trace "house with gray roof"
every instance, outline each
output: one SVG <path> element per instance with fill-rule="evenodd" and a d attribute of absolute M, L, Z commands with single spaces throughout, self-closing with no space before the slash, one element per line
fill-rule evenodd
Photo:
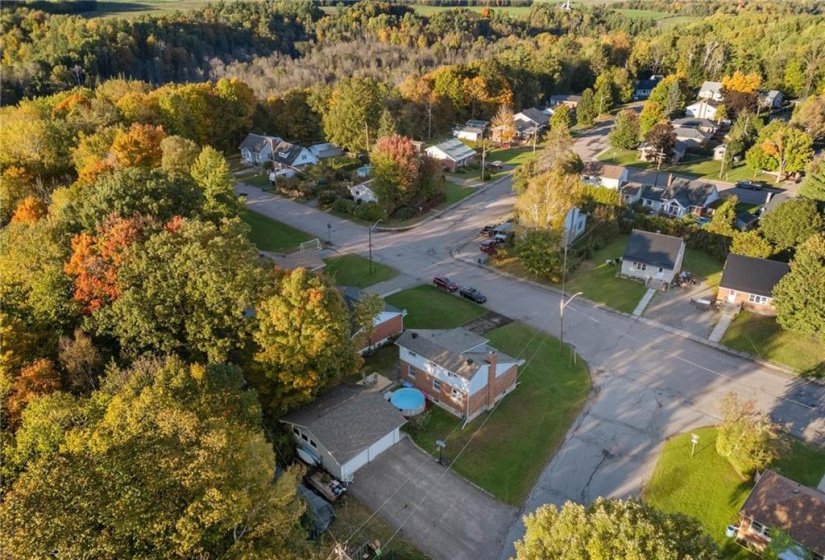
<path fill-rule="evenodd" d="M 402 379 L 412 384 L 424 393 L 427 399 L 455 415 L 469 421 L 484 411 L 491 409 L 498 401 L 515 388 L 518 380 L 518 369 L 524 362 L 509 356 L 488 345 L 489 340 L 462 327 L 448 330 L 406 330 L 396 342 L 399 352 Z"/>
<path fill-rule="evenodd" d="M 702 147 L 711 139 L 712 135 L 697 128 L 682 126 L 675 126 L 673 130 L 676 135 L 676 140 L 684 143 L 688 149 L 697 149 Z"/>
<path fill-rule="evenodd" d="M 643 280 L 652 287 L 666 289 L 672 282 L 675 276 L 680 272 L 685 251 L 685 243 L 682 238 L 638 230 L 633 230 L 630 234 L 625 252 L 622 258 L 622 275 Z"/>
<path fill-rule="evenodd" d="M 700 88 L 697 96 L 699 99 L 710 100 L 717 102 L 723 101 L 722 86 L 721 82 L 711 81 L 705 81 Z"/>
<path fill-rule="evenodd" d="M 554 107 L 558 105 L 564 105 L 573 110 L 577 108 L 578 103 L 580 103 L 582 99 L 582 95 L 551 95 L 549 99 L 549 106 Z"/>
<path fill-rule="evenodd" d="M 428 147 L 425 151 L 428 156 L 440 161 L 442 167 L 454 172 L 459 168 L 464 166 L 471 162 L 478 153 L 458 139 L 451 139 L 436 145 Z"/>
<path fill-rule="evenodd" d="M 650 186 L 646 188 L 640 198 L 644 207 L 652 212 L 656 212 L 675 218 L 683 217 L 689 214 L 700 216 L 707 214 L 712 203 L 720 199 L 717 187 L 712 183 L 681 178 L 677 178 L 669 173 L 666 187 Z"/>
<path fill-rule="evenodd" d="M 584 164 L 582 175 L 582 180 L 587 183 L 612 189 L 618 189 L 628 180 L 628 169 L 622 166 L 609 164 L 597 161 L 591 161 Z"/>
<path fill-rule="evenodd" d="M 783 94 L 777 90 L 771 90 L 767 91 L 761 91 L 759 94 L 759 103 L 761 107 L 773 110 L 780 108 L 784 98 Z"/>
<path fill-rule="evenodd" d="M 772 316 L 776 315 L 772 292 L 777 283 L 790 271 L 789 265 L 782 262 L 733 254 L 729 254 L 725 263 L 722 276 L 717 294 L 717 301 L 728 304 L 741 306 L 755 313 Z"/>
<path fill-rule="evenodd" d="M 546 112 L 536 107 L 532 107 L 521 111 L 513 116 L 514 122 L 520 138 L 531 138 L 540 130 L 547 127 L 549 123 L 550 115 Z"/>
<path fill-rule="evenodd" d="M 717 132 L 719 127 L 717 123 L 709 119 L 703 118 L 691 118 L 683 118 L 675 119 L 671 121 L 675 129 L 676 128 L 693 128 L 709 134 L 712 136 Z"/>
<path fill-rule="evenodd" d="M 319 143 L 321 144 L 316 144 L 309 147 L 309 151 L 318 159 L 324 159 L 342 156 L 344 151 L 339 147 L 331 143 Z"/>
<path fill-rule="evenodd" d="M 407 314 L 406 310 L 399 309 L 385 302 L 383 309 L 373 318 L 373 331 L 368 339 L 362 340 L 358 352 L 362 353 L 385 345 L 394 337 L 402 333 L 404 329 L 403 319 Z M 355 311 L 357 305 L 367 293 L 356 287 L 345 286 L 339 288 L 345 302 L 351 313 Z M 352 339 L 356 339 L 361 332 L 353 321 Z"/>
<path fill-rule="evenodd" d="M 265 135 L 254 134 L 250 133 L 239 146 L 242 160 L 247 163 L 255 165 L 264 163 L 271 160 L 272 153 L 274 146 L 280 143 L 282 139 L 278 137 Z"/>
<path fill-rule="evenodd" d="M 299 145 L 293 144 L 282 140 L 273 147 L 272 152 L 271 159 L 276 167 L 281 168 L 299 168 L 304 166 L 317 164 L 319 160 L 310 150 Z"/>
<path fill-rule="evenodd" d="M 340 385 L 320 396 L 317 400 L 303 408 L 283 417 L 279 420 L 288 427 L 303 456 L 312 457 L 316 463 L 341 480 L 351 481 L 357 470 L 373 460 L 401 439 L 400 429 L 406 420 L 399 411 L 387 401 L 381 393 L 364 386 Z"/>
<path fill-rule="evenodd" d="M 664 77 L 661 75 L 652 75 L 649 79 L 645 79 L 637 81 L 634 91 L 633 100 L 643 100 L 649 98 L 653 90 Z"/>

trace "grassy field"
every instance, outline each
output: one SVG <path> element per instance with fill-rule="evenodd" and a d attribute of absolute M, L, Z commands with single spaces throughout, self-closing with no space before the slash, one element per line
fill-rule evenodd
<path fill-rule="evenodd" d="M 361 288 L 365 288 L 391 279 L 398 275 L 398 271 L 390 267 L 372 260 L 372 273 L 370 273 L 370 263 L 368 259 L 356 254 L 346 254 L 340 256 L 336 256 L 325 259 L 326 264 L 325 271 L 328 275 L 334 275 L 336 284 Z"/>
<path fill-rule="evenodd" d="M 321 557 L 326 558 L 331 557 L 336 542 L 330 535 L 335 535 L 336 539 L 349 539 L 350 545 L 357 546 L 377 540 L 384 545 L 395 532 L 394 528 L 386 523 L 377 516 L 370 517 L 373 513 L 350 495 L 345 500 L 334 505 L 335 518 L 329 529 L 329 534 L 325 533 L 319 537 L 319 548 L 323 553 Z M 389 546 L 383 549 L 385 557 L 395 560 L 428 560 L 427 556 L 398 534 L 394 536 Z"/>
<path fill-rule="evenodd" d="M 685 256 L 683 261 L 682 270 L 689 271 L 695 275 L 700 281 L 704 281 L 709 287 L 718 287 L 721 277 L 724 264 L 704 253 L 695 249 L 686 249 Z"/>
<path fill-rule="evenodd" d="M 766 317 L 742 311 L 735 319 L 726 332 L 721 342 L 728 347 L 753 354 L 765 359 L 790 366 L 803 375 L 825 379 L 825 343 L 804 335 L 784 330 L 773 317 Z"/>
<path fill-rule="evenodd" d="M 83 15 L 90 17 L 126 17 L 130 18 L 149 14 L 153 15 L 170 14 L 178 11 L 185 12 L 202 8 L 215 0 L 98 0 L 97 5 L 97 10 Z"/>
<path fill-rule="evenodd" d="M 390 379 L 398 380 L 400 371 L 399 364 L 399 349 L 394 345 L 389 345 L 380 348 L 370 355 L 364 357 L 364 365 L 362 370 L 365 374 L 378 373 Z M 360 373 L 355 375 L 360 379 Z"/>
<path fill-rule="evenodd" d="M 299 247 L 301 243 L 313 239 L 311 235 L 265 216 L 251 211 L 244 211 L 241 218 L 251 227 L 250 239 L 259 250 L 265 251 L 286 252 Z"/>
<path fill-rule="evenodd" d="M 427 6 L 415 5 L 414 8 L 416 13 L 425 16 L 431 16 L 447 10 L 455 10 L 457 7 L 449 6 Z M 522 6 L 514 7 L 509 6 L 495 7 L 496 6 L 489 8 L 493 11 L 507 13 L 513 16 L 520 17 L 527 15 L 531 8 Z M 480 12 L 485 8 L 480 6 L 473 6 L 471 7 L 462 7 L 465 9 L 476 12 Z"/>
<path fill-rule="evenodd" d="M 674 437 L 665 444 L 652 477 L 644 493 L 645 501 L 666 512 L 681 512 L 698 519 L 709 533 L 722 546 L 725 558 L 744 559 L 756 558 L 724 536 L 725 527 L 739 520 L 737 513 L 752 488 L 752 483 L 741 479 L 726 459 L 718 455 L 715 449 L 717 428 L 703 428 L 693 432 L 700 436 L 695 455 L 691 458 L 691 434 L 687 433 Z M 825 472 L 825 451 L 812 448 L 790 438 L 790 449 L 770 467 L 788 477 L 808 485 L 816 485 Z"/>
<path fill-rule="evenodd" d="M 486 313 L 486 308 L 429 285 L 423 285 L 396 293 L 386 298 L 386 302 L 400 309 L 406 309 L 409 313 L 405 319 L 405 327 L 415 329 L 446 329 L 458 327 Z"/>
<path fill-rule="evenodd" d="M 695 178 L 704 178 L 716 180 L 720 180 L 719 174 L 722 162 L 708 158 L 703 158 L 689 154 L 682 162 L 675 164 L 662 164 L 661 173 L 674 173 Z M 654 163 L 644 162 L 637 159 L 637 152 L 632 150 L 618 150 L 612 148 L 599 156 L 598 160 L 628 167 L 655 170 L 656 166 Z M 757 179 L 761 176 L 753 172 L 747 165 L 740 163 L 725 173 L 721 180 L 732 182 Z M 762 180 L 772 180 L 773 176 L 763 175 Z M 664 177 L 660 182 L 664 185 Z"/>
<path fill-rule="evenodd" d="M 649 10 L 635 9 L 619 9 L 618 11 L 629 18 L 634 19 L 639 19 L 660 20 L 672 17 L 672 14 L 665 12 Z"/>
<path fill-rule="evenodd" d="M 558 340 L 519 323 L 512 323 L 486 333 L 492 346 L 510 355 L 528 361 L 520 372 L 520 384 L 516 390 L 504 398 L 493 411 L 482 414 L 462 430 L 460 426 L 463 421 L 437 407 L 431 408 L 422 427 L 410 431 L 416 443 L 431 453 L 436 454 L 435 440 L 441 439 L 446 442 L 445 455 L 452 460 L 462 452 L 452 466 L 458 473 L 504 502 L 519 506 L 523 502 L 544 467 L 563 440 L 567 431 L 586 401 L 590 386 L 589 375 L 583 362 L 572 363 L 568 349 L 560 356 Z"/>
<path fill-rule="evenodd" d="M 476 191 L 476 187 L 466 187 L 448 181 L 445 185 L 446 205 L 451 205 L 471 195 Z"/>

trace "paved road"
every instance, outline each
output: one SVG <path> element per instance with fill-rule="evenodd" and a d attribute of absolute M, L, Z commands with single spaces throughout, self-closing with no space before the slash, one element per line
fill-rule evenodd
<path fill-rule="evenodd" d="M 616 497 L 639 494 L 650 476 L 662 443 L 670 436 L 700 426 L 718 423 L 715 403 L 730 389 L 755 399 L 761 408 L 799 437 L 825 445 L 825 387 L 797 381 L 752 362 L 674 334 L 654 322 L 631 318 L 592 306 L 586 302 L 574 301 L 565 311 L 565 338 L 589 364 L 593 380 L 592 396 L 557 454 L 540 476 L 521 513 L 527 513 L 546 503 L 560 504 L 569 499 L 587 503 L 599 495 Z M 448 274 L 460 284 L 477 286 L 489 297 L 486 307 L 558 337 L 559 294 L 526 282 L 501 276 L 475 264 L 477 233 L 483 225 L 511 211 L 513 202 L 509 180 L 504 180 L 437 219 L 408 232 L 374 232 L 373 257 L 424 283 L 437 273 Z M 367 228 L 250 188 L 242 189 L 249 193 L 247 204 L 252 209 L 324 238 L 327 234 L 327 223 L 332 225 L 332 242 L 341 249 L 367 255 Z M 512 543 L 524 534 L 520 520 L 511 528 L 506 542 Z M 514 550 L 510 544 L 502 553 L 502 559 L 510 556 Z"/>

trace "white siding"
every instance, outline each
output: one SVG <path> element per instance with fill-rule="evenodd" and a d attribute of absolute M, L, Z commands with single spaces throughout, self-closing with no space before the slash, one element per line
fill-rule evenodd
<path fill-rule="evenodd" d="M 357 470 L 365 465 L 370 461 L 369 448 L 364 450 L 351 460 L 341 467 L 341 475 L 337 477 L 347 481 Z"/>
<path fill-rule="evenodd" d="M 467 380 L 452 373 L 440 366 L 402 347 L 399 347 L 400 359 L 418 370 L 423 371 L 434 377 L 444 384 L 464 390 L 467 386 Z M 479 377 L 487 377 L 482 374 L 482 369 L 486 375 L 485 364 L 484 363 L 474 377 L 470 387 L 474 387 Z M 481 387 L 485 386 L 483 381 Z"/>

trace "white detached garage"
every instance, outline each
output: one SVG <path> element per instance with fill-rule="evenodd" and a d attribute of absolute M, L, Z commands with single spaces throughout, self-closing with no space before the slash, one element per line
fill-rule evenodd
<path fill-rule="evenodd" d="M 280 421 L 289 427 L 298 445 L 311 455 L 319 457 L 323 467 L 340 480 L 351 480 L 355 472 L 400 440 L 400 428 L 405 422 L 405 417 L 379 393 L 362 386 L 342 385 L 333 389 L 308 406 L 285 416 Z"/>

